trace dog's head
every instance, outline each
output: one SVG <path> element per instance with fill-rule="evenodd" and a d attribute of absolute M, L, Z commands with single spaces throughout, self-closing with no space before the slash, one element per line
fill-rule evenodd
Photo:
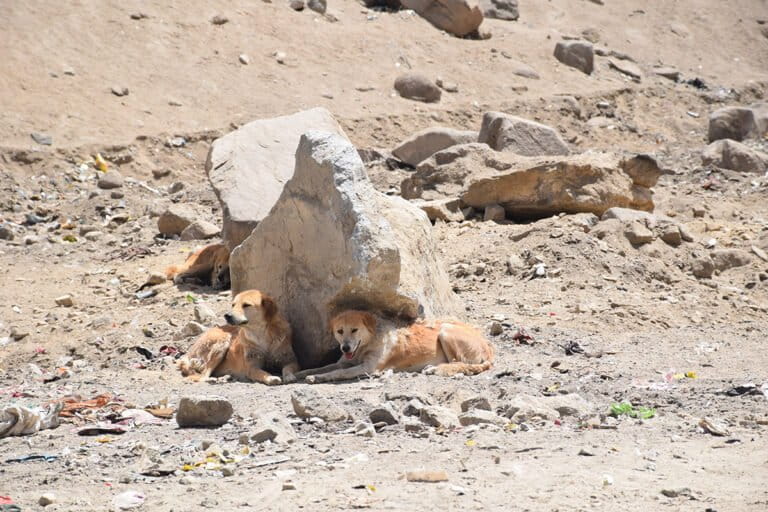
<path fill-rule="evenodd" d="M 235 325 L 269 323 L 277 313 L 277 306 L 273 299 L 257 290 L 249 290 L 240 293 L 233 298 L 232 308 L 230 312 L 224 315 L 225 319 L 229 325 Z"/>
<path fill-rule="evenodd" d="M 331 319 L 330 326 L 334 337 L 339 344 L 341 350 L 343 355 L 346 359 L 353 359 L 359 351 L 361 347 L 365 346 L 374 336 L 376 328 L 376 318 L 373 314 L 362 311 L 351 310 L 342 312 Z"/>
<path fill-rule="evenodd" d="M 229 251 L 223 246 L 215 253 L 211 275 L 211 286 L 215 289 L 219 290 L 229 288 L 231 285 L 229 263 Z"/>

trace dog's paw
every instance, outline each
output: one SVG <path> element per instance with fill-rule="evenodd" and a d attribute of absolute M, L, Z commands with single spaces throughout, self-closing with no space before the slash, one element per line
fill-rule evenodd
<path fill-rule="evenodd" d="M 309 384 L 315 384 L 321 382 L 321 380 L 318 375 L 310 375 L 305 378 L 305 382 Z"/>
<path fill-rule="evenodd" d="M 289 373 L 283 375 L 283 384 L 291 384 L 297 382 L 297 378 L 295 374 Z"/>
<path fill-rule="evenodd" d="M 434 366 L 431 365 L 424 368 L 421 373 L 425 375 L 433 375 L 437 374 L 438 367 Z"/>
<path fill-rule="evenodd" d="M 269 386 L 279 385 L 283 382 L 281 378 L 277 376 L 271 376 L 267 377 L 264 383 Z"/>

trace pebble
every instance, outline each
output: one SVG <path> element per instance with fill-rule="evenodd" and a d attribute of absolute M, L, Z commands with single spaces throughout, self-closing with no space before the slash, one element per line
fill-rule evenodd
<path fill-rule="evenodd" d="M 327 7 L 327 0 L 307 0 L 307 7 L 311 10 L 320 14 L 325 14 Z"/>
<path fill-rule="evenodd" d="M 293 482 L 289 482 L 287 481 L 288 482 L 283 482 L 282 486 L 282 490 L 295 490 L 297 489 L 295 484 Z"/>
<path fill-rule="evenodd" d="M 115 85 L 111 87 L 111 92 L 116 96 L 121 97 L 126 96 L 129 94 L 129 90 L 127 87 L 116 85 Z"/>
<path fill-rule="evenodd" d="M 55 298 L 55 303 L 60 306 L 67 307 L 72 307 L 74 304 L 73 297 L 68 294 Z"/>
<path fill-rule="evenodd" d="M 411 471 L 406 473 L 406 480 L 410 482 L 423 482 L 430 483 L 443 482 L 448 480 L 447 472 L 440 470 L 420 470 L 418 471 Z"/>
<path fill-rule="evenodd" d="M 304 0 L 290 0 L 289 4 L 290 8 L 296 11 L 301 11 L 305 8 L 305 4 Z"/>
<path fill-rule="evenodd" d="M 52 145 L 52 136 L 44 133 L 37 132 L 33 132 L 31 135 L 32 139 L 37 143 L 41 145 Z"/>
<path fill-rule="evenodd" d="M 167 176 L 171 174 L 171 170 L 166 168 L 161 168 L 163 169 L 154 169 L 152 170 L 153 178 L 156 179 L 160 179 Z"/>
<path fill-rule="evenodd" d="M 216 15 L 210 20 L 212 24 L 217 25 L 221 25 L 226 24 L 229 20 L 226 16 L 220 15 Z"/>
<path fill-rule="evenodd" d="M 273 55 L 278 63 L 281 64 L 285 64 L 285 61 L 287 57 L 285 53 L 280 51 L 277 51 L 273 53 Z"/>
<path fill-rule="evenodd" d="M 227 467 L 226 466 L 222 468 L 222 476 L 227 477 L 233 476 L 235 474 L 235 470 L 233 468 Z"/>
<path fill-rule="evenodd" d="M 244 54 L 240 54 L 238 58 L 241 64 L 246 65 L 250 64 L 250 59 L 248 55 Z"/>
<path fill-rule="evenodd" d="M 42 495 L 41 495 L 38 501 L 38 504 L 44 507 L 45 507 L 52 504 L 56 502 L 56 496 L 52 493 L 46 493 Z"/>
<path fill-rule="evenodd" d="M 492 336 L 497 336 L 503 333 L 503 327 L 501 323 L 497 321 L 493 321 L 491 325 L 489 331 Z"/>
<path fill-rule="evenodd" d="M 0 225 L 0 239 L 5 240 L 11 241 L 15 239 L 15 235 L 13 231 L 9 226 L 5 225 Z"/>
<path fill-rule="evenodd" d="M 103 236 L 103 232 L 99 231 L 90 231 L 84 235 L 84 238 L 88 241 L 94 242 L 102 238 Z"/>
<path fill-rule="evenodd" d="M 97 185 L 100 189 L 105 189 L 103 190 L 119 188 L 123 186 L 124 180 L 123 176 L 116 170 L 111 169 L 101 175 L 100 176 Z"/>
<path fill-rule="evenodd" d="M 183 182 L 173 182 L 168 188 L 168 193 L 170 194 L 174 194 L 183 190 L 185 186 Z"/>

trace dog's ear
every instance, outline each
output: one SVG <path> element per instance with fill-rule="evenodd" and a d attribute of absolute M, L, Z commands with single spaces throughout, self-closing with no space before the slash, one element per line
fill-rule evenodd
<path fill-rule="evenodd" d="M 376 328 L 377 321 L 375 316 L 367 311 L 362 314 L 362 319 L 363 323 L 366 328 L 370 333 L 374 333 Z"/>
<path fill-rule="evenodd" d="M 261 302 L 261 306 L 263 313 L 264 319 L 268 321 L 272 319 L 277 313 L 277 306 L 273 299 L 267 296 L 262 295 Z"/>

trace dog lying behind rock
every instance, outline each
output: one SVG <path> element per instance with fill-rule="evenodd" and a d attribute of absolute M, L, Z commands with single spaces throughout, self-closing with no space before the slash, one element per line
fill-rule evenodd
<path fill-rule="evenodd" d="M 189 255 L 183 264 L 168 266 L 165 272 L 167 279 L 173 280 L 177 285 L 189 280 L 196 280 L 202 284 L 218 290 L 228 289 L 230 285 L 229 259 L 230 253 L 224 244 L 211 244 L 195 251 Z"/>
<path fill-rule="evenodd" d="M 306 378 L 307 383 L 325 382 L 351 379 L 387 369 L 418 372 L 426 369 L 426 373 L 447 376 L 459 374 L 474 375 L 489 369 L 492 365 L 494 354 L 493 346 L 474 328 L 463 323 L 448 321 L 417 322 L 405 327 L 401 327 L 365 311 L 347 310 L 333 317 L 330 323 L 333 334 L 343 354 L 339 362 L 323 367 L 299 372 L 294 375 L 298 379 Z"/>
<path fill-rule="evenodd" d="M 231 312 L 224 315 L 228 325 L 210 328 L 197 339 L 187 353 L 176 362 L 183 375 L 193 381 L 206 380 L 212 377 L 229 376 L 237 380 L 248 380 L 270 385 L 282 384 L 283 380 L 294 381 L 293 375 L 299 368 L 292 346 L 292 333 L 289 323 L 279 312 L 273 299 L 257 290 L 250 290 L 239 293 L 234 299 Z M 282 378 L 269 373 L 265 370 L 273 370 L 281 373 Z"/>

